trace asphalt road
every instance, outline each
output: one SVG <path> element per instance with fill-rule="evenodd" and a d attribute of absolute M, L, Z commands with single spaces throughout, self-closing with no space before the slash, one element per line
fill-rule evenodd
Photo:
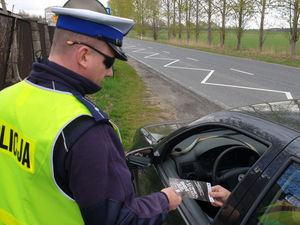
<path fill-rule="evenodd" d="M 293 98 L 300 98 L 300 69 L 291 67 L 241 58 L 233 57 L 198 51 L 146 41 L 126 38 L 124 42 L 123 48 L 129 56 L 150 67 L 158 72 L 167 79 L 171 80 L 191 91 L 195 94 L 204 97 L 221 106 L 227 108 L 269 101 L 285 100 Z"/>

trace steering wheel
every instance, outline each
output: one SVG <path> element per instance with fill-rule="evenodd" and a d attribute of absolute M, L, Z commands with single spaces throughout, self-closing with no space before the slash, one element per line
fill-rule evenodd
<path fill-rule="evenodd" d="M 233 146 L 228 148 L 221 153 L 216 159 L 213 165 L 212 180 L 212 184 L 215 185 L 226 182 L 227 184 L 229 179 L 235 179 L 235 182 L 232 184 L 228 184 L 229 188 L 229 189 L 233 189 L 243 177 L 242 175 L 246 173 L 251 167 L 247 166 L 248 167 L 238 167 L 226 170 L 226 171 L 221 174 L 223 175 L 219 175 L 220 171 L 220 164 L 224 157 L 230 153 L 235 151 L 239 151 L 239 152 L 243 151 L 250 152 L 248 151 L 254 152 L 254 151 L 247 147 L 242 145 L 236 145 L 238 146 Z"/>

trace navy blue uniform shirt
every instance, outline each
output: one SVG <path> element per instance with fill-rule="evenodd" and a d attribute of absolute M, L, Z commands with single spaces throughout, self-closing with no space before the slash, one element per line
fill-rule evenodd
<path fill-rule="evenodd" d="M 62 190 L 77 202 L 81 211 L 85 224 L 90 224 L 113 225 L 120 224 L 124 225 L 129 224 L 162 224 L 165 219 L 168 212 L 169 206 L 168 200 L 164 194 L 160 192 L 153 193 L 149 195 L 136 198 L 132 184 L 130 172 L 126 164 L 124 150 L 120 141 L 114 129 L 108 123 L 96 123 L 77 139 L 70 149 L 66 149 L 62 135 L 58 139 L 54 150 L 53 157 L 54 173 L 56 182 Z M 60 89 L 56 87 L 65 87 L 69 90 L 74 90 L 82 95 L 95 93 L 102 88 L 89 80 L 51 61 L 45 60 L 40 63 L 34 63 L 33 70 L 27 79 L 34 84 L 53 89 Z"/>

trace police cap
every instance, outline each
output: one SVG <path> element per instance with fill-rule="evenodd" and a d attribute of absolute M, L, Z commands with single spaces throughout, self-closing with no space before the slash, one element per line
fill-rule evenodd
<path fill-rule="evenodd" d="M 93 37 L 106 42 L 110 46 L 114 53 L 116 58 L 127 61 L 127 58 L 121 47 L 122 45 L 123 37 L 130 31 L 134 24 L 133 20 L 109 15 L 84 9 L 54 7 L 50 10 L 58 16 L 56 27 L 72 31 L 78 33 Z"/>

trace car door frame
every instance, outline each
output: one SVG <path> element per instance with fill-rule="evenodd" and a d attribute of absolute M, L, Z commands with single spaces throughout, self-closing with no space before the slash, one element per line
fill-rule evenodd
<path fill-rule="evenodd" d="M 176 133 L 173 137 L 165 139 L 169 140 L 159 147 L 162 148 L 171 149 L 170 145 L 174 147 L 174 143 L 178 143 L 179 141 L 178 139 L 183 136 L 186 137 L 191 135 L 195 133 L 204 132 L 216 127 L 221 128 L 233 130 L 241 133 L 269 146 L 271 146 L 271 144 L 247 131 L 241 129 L 231 125 L 220 123 L 213 122 L 215 123 L 206 123 L 195 125 Z M 182 204 L 179 206 L 178 210 L 186 222 L 186 224 L 199 224 L 199 221 L 201 221 L 201 224 L 211 224 L 211 221 L 206 217 L 201 209 L 197 211 L 191 212 L 191 208 L 195 207 L 195 201 L 191 199 L 184 199 Z M 160 166 L 161 161 L 164 160 L 167 155 L 163 150 L 159 151 L 165 154 L 160 155 L 160 159 L 157 165 L 156 164 L 157 171 L 164 185 L 168 187 L 168 176 L 165 171 L 165 169 Z M 202 214 L 198 212 L 201 210 Z"/>
<path fill-rule="evenodd" d="M 259 205 L 271 188 L 289 166 L 293 163 L 295 163 L 300 164 L 300 151 L 297 155 L 289 154 L 292 152 L 297 153 L 292 149 L 296 149 L 299 145 L 300 147 L 300 138 L 297 138 L 291 142 L 286 148 L 282 150 L 281 154 L 279 154 L 267 168 L 261 176 L 261 179 L 266 179 L 267 183 L 268 182 L 264 189 L 261 192 L 254 202 L 249 210 L 245 216 L 242 220 L 240 224 L 243 225 L 247 224 L 247 223 L 249 219 L 253 214 Z M 256 181 L 260 183 L 261 180 Z M 278 168 L 275 170 L 274 172 L 274 168 Z"/>

